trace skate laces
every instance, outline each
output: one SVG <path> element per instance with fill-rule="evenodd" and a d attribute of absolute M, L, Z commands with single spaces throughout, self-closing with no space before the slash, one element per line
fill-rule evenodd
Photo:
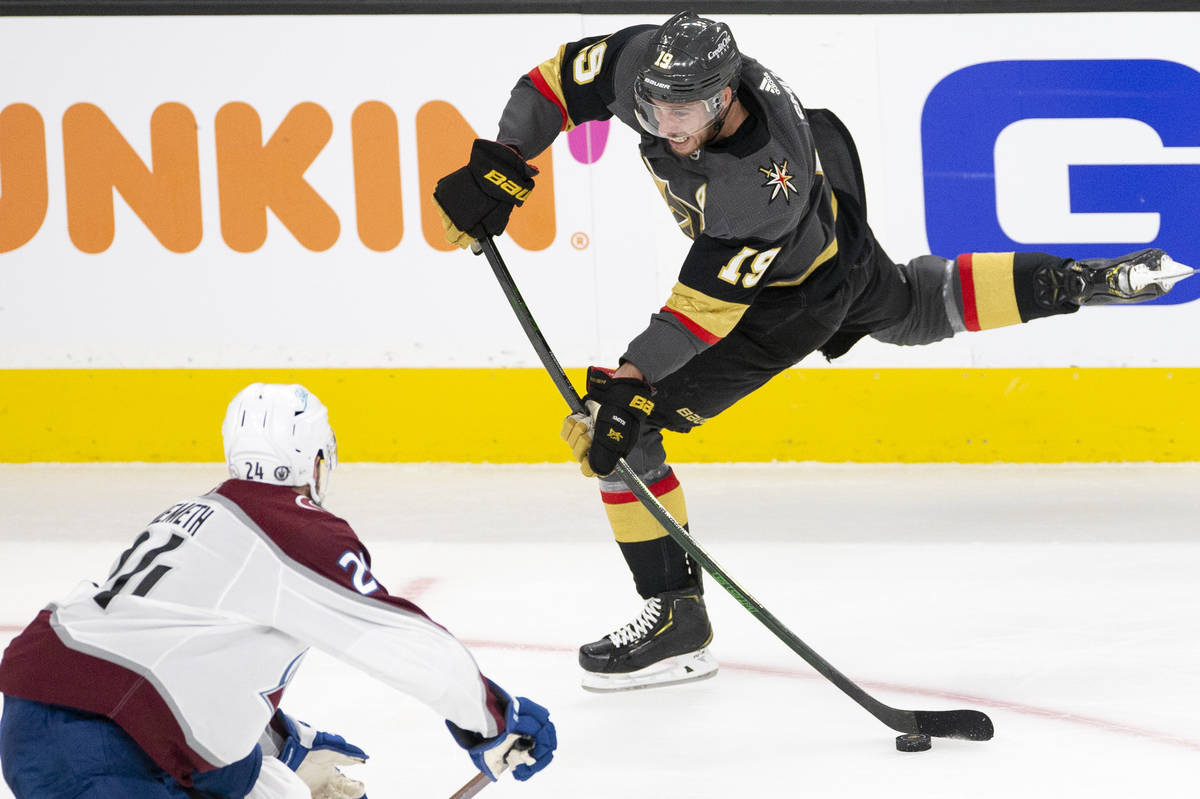
<path fill-rule="evenodd" d="M 622 646 L 644 637 L 656 624 L 661 614 L 661 599 L 656 596 L 647 600 L 639 617 L 610 634 L 609 638 L 615 646 Z"/>

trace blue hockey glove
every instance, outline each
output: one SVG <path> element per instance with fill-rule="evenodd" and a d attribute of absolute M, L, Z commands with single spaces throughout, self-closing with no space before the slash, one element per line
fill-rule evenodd
<path fill-rule="evenodd" d="M 457 743 L 465 749 L 478 769 L 495 782 L 510 767 L 516 780 L 525 781 L 550 763 L 557 744 L 554 724 L 549 719 L 549 710 L 525 697 L 509 698 L 508 694 L 488 680 L 493 692 L 507 702 L 504 728 L 493 738 L 484 738 L 476 732 L 464 730 L 447 719 L 446 724 Z"/>
<path fill-rule="evenodd" d="M 643 381 L 635 378 L 614 378 L 611 371 L 598 367 L 589 367 L 587 374 L 587 406 L 593 410 L 594 426 L 588 457 L 589 468 L 597 475 L 606 476 L 614 470 L 619 459 L 625 457 L 633 450 L 638 438 L 642 421 L 650 415 L 654 407 L 651 387 Z"/>
<path fill-rule="evenodd" d="M 362 782 L 347 777 L 337 767 L 363 763 L 369 757 L 362 749 L 346 742 L 342 736 L 318 731 L 301 721 L 292 718 L 278 709 L 271 723 L 272 729 L 283 738 L 277 757 L 308 786 L 314 799 L 365 799 L 365 787 Z"/>

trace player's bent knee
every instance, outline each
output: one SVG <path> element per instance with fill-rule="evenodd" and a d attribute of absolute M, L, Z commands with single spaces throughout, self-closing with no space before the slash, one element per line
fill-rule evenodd
<path fill-rule="evenodd" d="M 897 324 L 871 333 L 871 337 L 885 343 L 901 345 L 924 345 L 948 338 L 964 329 L 957 272 L 954 267 L 954 261 L 932 255 L 923 255 L 899 267 L 911 293 L 912 304 L 908 315 Z"/>

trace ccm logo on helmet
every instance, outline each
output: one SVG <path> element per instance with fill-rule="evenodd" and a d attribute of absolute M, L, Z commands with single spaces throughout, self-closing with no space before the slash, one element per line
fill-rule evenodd
<path fill-rule="evenodd" d="M 483 177 L 489 181 L 500 187 L 502 190 L 511 195 L 517 200 L 524 201 L 529 194 L 529 190 L 521 187 L 505 176 L 497 171 L 493 169 Z"/>

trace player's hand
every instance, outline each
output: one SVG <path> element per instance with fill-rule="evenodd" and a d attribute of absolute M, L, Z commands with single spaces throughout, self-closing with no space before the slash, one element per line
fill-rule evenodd
<path fill-rule="evenodd" d="M 368 756 L 362 749 L 346 742 L 343 737 L 320 731 L 277 710 L 272 725 L 286 730 L 278 758 L 307 785 L 314 799 L 359 799 L 365 796 L 365 785 L 348 777 L 336 767 L 364 763 Z"/>
<path fill-rule="evenodd" d="M 433 195 L 441 213 L 447 240 L 461 248 L 467 248 L 478 238 L 502 234 L 513 208 L 522 205 L 534 185 L 533 178 L 538 172 L 514 150 L 495 141 L 476 139 L 472 148 L 469 163 L 439 180 Z"/>
<path fill-rule="evenodd" d="M 476 733 L 462 729 L 448 720 L 446 724 L 458 744 L 466 749 L 476 767 L 494 781 L 511 767 L 515 779 L 524 782 L 550 763 L 557 745 L 555 726 L 549 719 L 549 710 L 525 697 L 509 698 L 508 694 L 489 680 L 488 684 L 494 694 L 507 702 L 503 729 L 493 738 L 484 738 Z"/>
<path fill-rule="evenodd" d="M 569 415 L 564 419 L 560 435 L 570 448 L 574 459 L 579 462 L 581 473 L 586 477 L 595 477 L 596 473 L 592 469 L 588 460 L 588 455 L 592 442 L 594 431 L 594 420 L 591 412 L 581 412 Z M 594 408 L 599 407 L 591 403 Z"/>
<path fill-rule="evenodd" d="M 590 367 L 587 374 L 587 401 L 589 408 L 595 407 L 592 417 L 594 426 L 587 455 L 589 468 L 597 475 L 606 476 L 614 470 L 618 460 L 627 456 L 633 449 L 640 433 L 641 424 L 653 411 L 652 389 L 645 381 L 631 377 L 614 377 L 612 371 L 598 367 Z"/>

